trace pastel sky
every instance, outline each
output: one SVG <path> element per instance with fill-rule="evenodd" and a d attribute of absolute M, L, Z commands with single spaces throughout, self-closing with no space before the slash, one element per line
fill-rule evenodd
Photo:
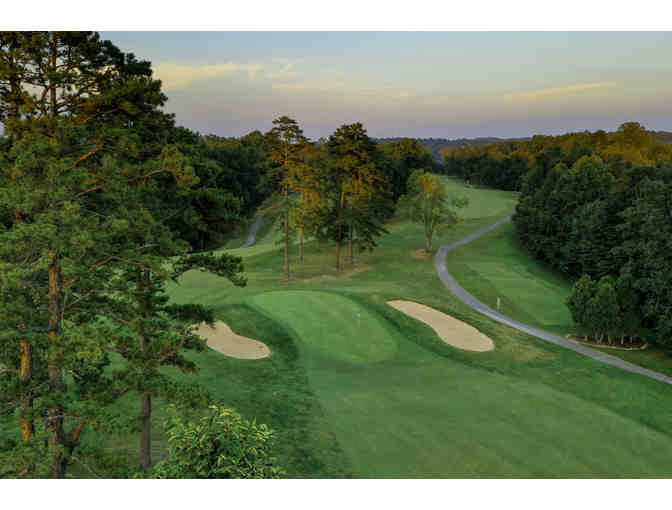
<path fill-rule="evenodd" d="M 285 114 L 296 119 L 310 138 L 330 135 L 342 123 L 362 122 L 371 136 L 443 137 L 448 138 L 488 136 L 510 137 L 597 129 L 614 130 L 624 121 L 635 120 L 654 130 L 672 130 L 672 32 L 101 32 L 101 36 L 141 58 L 150 60 L 169 100 L 165 110 L 175 112 L 178 124 L 204 133 L 238 137 L 256 129 L 268 130 L 273 119 Z"/>

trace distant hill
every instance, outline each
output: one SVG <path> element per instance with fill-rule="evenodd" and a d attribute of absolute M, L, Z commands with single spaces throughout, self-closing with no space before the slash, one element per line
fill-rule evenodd
<path fill-rule="evenodd" d="M 650 131 L 651 134 L 654 140 L 660 143 L 668 144 L 672 143 L 672 132 L 660 131 Z"/>
<path fill-rule="evenodd" d="M 418 142 L 423 146 L 428 149 L 437 161 L 441 162 L 440 150 L 446 147 L 452 149 L 461 148 L 467 146 L 481 146 L 496 142 L 526 141 L 531 139 L 529 137 L 523 138 L 508 138 L 508 139 L 493 137 L 480 137 L 469 139 L 465 138 L 455 139 L 454 140 L 441 138 L 417 138 Z M 403 139 L 401 136 L 394 138 L 377 138 L 376 141 L 380 143 L 397 142 Z"/>
<path fill-rule="evenodd" d="M 432 138 L 417 138 L 418 142 L 423 146 L 428 149 L 437 161 L 442 162 L 440 150 L 444 148 L 453 149 L 469 146 L 483 146 L 491 143 L 502 142 L 507 142 L 528 141 L 532 137 L 512 138 L 482 137 L 477 138 L 462 138 L 456 139 Z M 672 132 L 662 131 L 650 131 L 654 140 L 660 143 L 668 144 L 672 144 Z M 393 137 L 391 138 L 376 138 L 376 141 L 380 143 L 397 142 L 403 139 L 402 137 Z"/>

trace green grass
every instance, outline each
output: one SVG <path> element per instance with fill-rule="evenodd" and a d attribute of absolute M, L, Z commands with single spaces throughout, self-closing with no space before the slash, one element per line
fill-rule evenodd
<path fill-rule="evenodd" d="M 217 318 L 228 323 L 237 333 L 263 341 L 271 347 L 273 356 L 262 360 L 234 360 L 210 350 L 193 356 L 202 370 L 194 378 L 207 387 L 218 400 L 278 430 L 278 459 L 292 477 L 669 477 L 672 473 L 672 389 L 668 385 L 611 367 L 494 322 L 463 305 L 436 277 L 433 259 L 417 260 L 410 253 L 425 246 L 421 227 L 395 219 L 373 253 L 357 254 L 356 266 L 339 273 L 334 268 L 334 246 L 308 242 L 302 266 L 292 259 L 292 281 L 283 284 L 281 247 L 271 243 L 272 226 L 259 238 L 264 249 L 243 251 L 248 287 L 235 289 L 229 282 L 198 272 L 189 272 L 169 291 L 174 302 L 197 302 L 213 307 Z M 568 289 L 551 272 L 517 256 L 509 238 L 502 237 L 491 250 L 477 241 L 458 248 L 449 256 L 448 267 L 473 292 L 490 304 L 488 295 L 502 295 L 505 314 L 516 308 L 547 327 L 571 327 L 564 312 L 552 306 Z M 393 298 L 421 302 L 469 323 L 493 339 L 497 348 L 484 354 L 461 350 L 443 343 L 431 328 L 384 304 Z M 448 189 L 471 198 L 462 223 L 435 239 L 435 245 L 452 243 L 513 212 L 516 194 L 464 187 L 459 181 L 444 179 Z M 137 436 L 131 433 L 108 442 L 107 449 L 133 456 L 137 450 Z M 134 395 L 119 408 L 126 414 L 138 411 Z M 158 434 L 156 457 L 165 452 L 165 438 Z M 166 413 L 160 407 L 155 414 L 156 428 Z M 473 274 L 482 270 L 487 276 L 478 280 Z"/>
<path fill-rule="evenodd" d="M 377 315 L 342 296 L 325 292 L 305 291 L 280 291 L 264 293 L 253 297 L 249 302 L 272 316 L 276 321 L 288 324 L 302 341 L 301 347 L 313 357 L 321 357 L 349 363 L 375 363 L 394 356 L 396 349 L 394 334 L 383 320 Z"/>
<path fill-rule="evenodd" d="M 672 453 L 670 387 L 602 364 L 499 324 L 472 311 L 453 296 L 435 275 L 433 260 L 415 260 L 410 253 L 424 246 L 421 227 L 402 221 L 392 221 L 374 253 L 358 254 L 356 267 L 339 274 L 334 269 L 334 247 L 313 242 L 306 245 L 306 260 L 301 266 L 292 261 L 293 281 L 283 284 L 281 247 L 245 255 L 248 286 L 242 289 L 200 273 L 188 273 L 171 292 L 174 299 L 183 302 L 192 300 L 216 307 L 219 318 L 232 323 L 227 307 L 235 303 L 250 307 L 281 325 L 297 348 L 298 362 L 305 372 L 306 394 L 312 396 L 324 414 L 322 440 L 331 437 L 336 444 L 328 453 L 317 453 L 326 469 L 308 474 L 331 476 L 329 459 L 334 451 L 342 452 L 341 472 L 356 477 L 393 476 L 670 476 L 672 467 L 667 457 Z M 472 324 L 495 340 L 496 350 L 486 353 L 472 353 L 447 346 L 426 326 L 385 305 L 389 299 L 408 299 L 424 303 Z M 454 231 L 441 234 L 434 245 L 451 243 L 513 212 L 516 194 L 463 187 L 458 181 L 445 179 L 447 189 L 470 197 L 470 206 L 462 212 L 465 219 Z M 538 320 L 561 327 L 569 324 L 563 311 L 547 307 Z M 550 276 L 550 271 L 518 261 L 517 274 Z M 549 293 L 542 282 L 525 288 L 529 296 Z M 288 419 L 283 425 L 300 437 L 302 424 Z M 494 284 L 506 289 L 518 287 L 504 278 Z M 245 410 L 257 417 L 263 409 L 251 406 Z M 562 297 L 563 285 L 557 280 L 556 298 Z M 245 329 L 237 332 L 267 341 Z M 361 326 L 356 322 L 355 309 L 361 312 Z M 295 403 L 285 402 L 290 417 Z M 293 462 L 290 449 L 282 462 Z M 532 315 L 534 306 L 520 307 Z M 366 334 L 357 334 L 358 327 L 365 328 Z M 259 380 L 261 389 L 271 382 Z"/>
<path fill-rule="evenodd" d="M 500 310 L 503 314 L 530 325 L 559 334 L 575 333 L 579 331 L 573 320 L 565 302 L 571 293 L 572 283 L 561 275 L 533 259 L 522 250 L 515 233 L 515 226 L 509 222 L 475 240 L 448 253 L 446 261 L 448 272 L 467 290 L 490 307 L 496 308 L 497 298 L 500 297 Z"/>
<path fill-rule="evenodd" d="M 446 261 L 448 270 L 461 286 L 490 307 L 495 308 L 499 296 L 502 313 L 521 322 L 561 335 L 582 333 L 581 328 L 575 324 L 565 303 L 571 292 L 573 283 L 563 275 L 544 264 L 533 259 L 521 246 L 512 223 L 506 223 L 477 239 L 448 253 Z M 655 346 L 642 351 L 622 351 L 604 348 L 603 351 L 644 367 L 672 376 L 672 356 L 670 352 Z"/>

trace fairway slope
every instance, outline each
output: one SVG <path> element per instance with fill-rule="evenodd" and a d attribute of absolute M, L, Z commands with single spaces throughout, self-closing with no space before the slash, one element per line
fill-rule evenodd
<path fill-rule="evenodd" d="M 478 367 L 427 350 L 412 338 L 427 327 L 422 325 L 395 328 L 376 306 L 337 292 L 292 290 L 266 292 L 249 298 L 249 304 L 293 333 L 311 390 L 317 396 L 329 427 L 346 456 L 354 477 L 410 477 L 593 476 L 598 475 L 621 476 L 646 475 L 665 471 L 672 448 L 667 436 L 593 402 L 543 383 Z M 492 359 L 502 354 L 496 350 L 487 355 Z"/>
<path fill-rule="evenodd" d="M 445 343 L 462 349 L 481 352 L 493 350 L 495 346 L 493 341 L 475 328 L 463 322 L 430 307 L 415 302 L 399 300 L 388 301 L 387 304 L 407 315 L 408 315 L 430 326 Z"/>
<path fill-rule="evenodd" d="M 443 283 L 462 301 L 473 309 L 499 322 L 551 343 L 558 345 L 589 357 L 600 362 L 607 364 L 672 385 L 672 378 L 661 373 L 647 369 L 614 356 L 569 340 L 565 338 L 531 326 L 515 320 L 494 310 L 481 302 L 459 285 L 455 279 L 447 272 L 446 261 L 448 252 L 480 237 L 510 220 L 509 216 L 457 242 L 447 245 L 442 245 L 438 251 L 435 258 L 436 272 Z"/>
<path fill-rule="evenodd" d="M 559 281 L 554 296 L 540 283 L 529 278 L 542 270 L 515 257 L 505 242 L 493 243 L 499 229 L 459 249 L 424 261 L 408 255 L 426 245 L 423 227 L 400 218 L 391 222 L 375 251 L 358 254 L 357 264 L 337 273 L 333 268 L 335 246 L 312 242 L 304 245 L 304 262 L 292 257 L 292 282 L 283 282 L 283 257 L 272 215 L 265 216 L 256 235 L 256 244 L 237 253 L 244 256 L 248 286 L 234 289 L 229 282 L 195 270 L 185 274 L 169 291 L 176 303 L 197 302 L 214 310 L 216 317 L 246 337 L 264 339 L 274 354 L 267 359 L 251 362 L 221 355 L 209 349 L 194 356 L 201 368 L 198 379 L 219 399 L 278 431 L 279 459 L 291 477 L 656 477 L 672 475 L 672 408 L 669 385 L 615 368 L 491 319 L 448 290 L 435 270 L 446 267 L 479 301 L 494 308 L 497 296 L 502 298 L 502 312 L 523 323 L 544 329 L 565 324 L 549 305 L 565 298 Z M 480 230 L 513 213 L 517 196 L 511 193 L 465 187 L 457 180 L 445 179 L 446 191 L 471 198 L 469 207 L 459 211 L 464 220 L 435 239 L 437 245 L 459 246 L 480 236 Z M 402 299 L 430 307 L 467 323 L 493 340 L 497 348 L 486 353 L 464 350 L 445 343 L 431 326 L 385 303 Z M 495 288 L 484 296 L 461 280 L 465 266 Z M 512 313 L 514 304 L 542 322 L 537 324 Z M 541 294 L 541 303 L 522 306 Z M 469 255 L 482 244 L 479 257 Z"/>

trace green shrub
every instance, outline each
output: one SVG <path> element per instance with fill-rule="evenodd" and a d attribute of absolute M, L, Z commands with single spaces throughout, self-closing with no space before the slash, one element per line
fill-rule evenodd
<path fill-rule="evenodd" d="M 248 421 L 233 410 L 212 405 L 209 409 L 208 414 L 195 423 L 191 421 L 185 422 L 176 412 L 167 427 L 169 439 L 169 452 L 167 458 L 158 463 L 150 477 L 155 478 L 277 478 L 284 472 L 275 464 L 276 459 L 271 455 L 275 432 L 266 425 Z"/>

